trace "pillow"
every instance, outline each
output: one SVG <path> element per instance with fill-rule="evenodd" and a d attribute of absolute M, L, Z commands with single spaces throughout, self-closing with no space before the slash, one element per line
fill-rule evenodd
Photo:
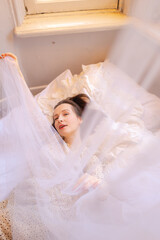
<path fill-rule="evenodd" d="M 113 98 L 108 100 L 108 103 L 110 103 L 108 110 L 110 114 L 115 120 L 119 121 L 123 121 L 123 114 L 125 115 L 126 110 L 131 107 L 133 111 L 132 110 L 132 115 L 139 118 L 143 121 L 146 128 L 154 133 L 160 129 L 160 99 L 156 96 L 148 92 L 143 88 L 136 83 L 136 82 L 114 65 L 108 61 L 105 61 L 100 67 L 99 64 L 94 65 L 82 66 L 83 73 L 87 75 L 89 79 L 93 79 L 95 74 L 96 74 L 97 68 L 101 69 L 103 81 L 106 83 L 106 86 L 101 86 L 108 98 Z M 120 107 L 122 111 L 119 110 L 119 106 Z M 97 81 L 93 83 L 97 84 Z"/>
<path fill-rule="evenodd" d="M 94 81 L 92 84 L 92 79 L 83 73 L 83 72 L 78 75 L 74 75 L 74 77 L 71 73 L 70 70 L 66 70 L 54 80 L 41 92 L 35 96 L 35 98 L 43 113 L 47 116 L 48 119 L 52 124 L 53 120 L 53 111 L 54 107 L 57 103 L 63 99 L 76 95 L 80 93 L 84 93 L 88 95 L 91 98 L 99 92 L 99 91 L 94 85 Z"/>
<path fill-rule="evenodd" d="M 127 122 L 138 121 L 138 124 L 142 124 L 143 121 L 145 126 L 150 131 L 154 132 L 160 129 L 160 102 L 159 98 L 149 93 L 130 78 L 123 72 L 114 65 L 108 61 L 95 64 L 87 65 L 88 66 L 82 65 L 82 72 L 78 75 L 73 76 L 69 69 L 67 70 L 50 83 L 42 92 L 35 96 L 36 99 L 42 111 L 47 117 L 52 124 L 53 120 L 53 111 L 55 104 L 61 100 L 75 95 L 81 93 L 85 93 L 92 99 L 102 106 L 107 113 L 116 121 Z"/>
<path fill-rule="evenodd" d="M 154 132 L 158 131 L 160 128 L 160 99 L 156 96 L 148 92 L 134 81 L 126 74 L 119 69 L 114 65 L 108 62 L 104 62 L 104 66 L 106 70 L 105 72 L 106 76 L 107 79 L 109 74 L 110 79 L 112 79 L 112 88 L 115 89 L 121 89 L 125 93 L 134 99 L 142 105 L 143 110 L 142 119 L 146 128 L 151 131 Z"/>

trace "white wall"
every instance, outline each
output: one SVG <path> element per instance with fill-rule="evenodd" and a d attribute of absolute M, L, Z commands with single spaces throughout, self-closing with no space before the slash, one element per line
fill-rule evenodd
<path fill-rule="evenodd" d="M 69 67 L 73 74 L 77 73 L 78 74 L 81 70 L 81 64 L 87 64 L 96 63 L 100 61 L 104 61 L 105 57 L 107 56 L 108 52 L 112 45 L 118 31 L 108 31 L 92 33 L 71 34 L 65 35 L 60 35 L 44 37 L 22 38 L 15 36 L 13 32 L 14 28 L 14 22 L 8 2 L 8 0 L 0 0 L 0 49 L 1 53 L 6 52 L 12 52 L 17 56 L 23 73 L 25 77 L 27 83 L 30 87 L 47 84 L 57 76 Z"/>
<path fill-rule="evenodd" d="M 10 7 L 8 3 L 8 0 L 0 0 L 0 51 L 1 53 L 6 52 L 12 52 L 16 53 L 16 47 L 15 47 L 13 31 L 14 27 L 14 23 L 13 16 L 12 16 Z"/>
<path fill-rule="evenodd" d="M 21 39 L 16 37 L 16 45 L 18 46 L 20 54 L 20 58 L 27 74 L 27 80 L 30 86 L 40 85 L 49 83 L 50 81 L 65 70 L 70 69 L 73 74 L 81 72 L 81 64 L 87 64 L 96 63 L 104 60 L 110 49 L 114 41 L 116 35 L 116 31 L 105 31 L 107 32 L 88 33 L 61 35 L 43 37 L 25 38 Z"/>

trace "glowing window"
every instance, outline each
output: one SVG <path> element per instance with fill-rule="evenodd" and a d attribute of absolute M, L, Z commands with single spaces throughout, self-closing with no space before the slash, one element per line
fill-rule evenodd
<path fill-rule="evenodd" d="M 26 10 L 27 14 L 47 13 L 56 12 L 75 11 L 85 10 L 106 9 L 118 9 L 119 5 L 119 0 L 24 0 Z"/>

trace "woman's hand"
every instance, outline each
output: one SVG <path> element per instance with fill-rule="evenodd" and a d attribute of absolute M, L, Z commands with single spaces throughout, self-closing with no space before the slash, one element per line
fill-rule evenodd
<path fill-rule="evenodd" d="M 79 191 L 88 192 L 90 190 L 94 189 L 99 185 L 101 181 L 95 177 L 90 175 L 87 173 L 85 173 L 82 177 L 78 178 L 80 179 L 78 180 L 73 188 L 74 191 Z"/>
<path fill-rule="evenodd" d="M 0 59 L 2 59 L 6 57 L 7 56 L 12 57 L 16 62 L 17 60 L 17 59 L 15 55 L 11 53 L 3 53 L 5 54 L 1 54 Z"/>

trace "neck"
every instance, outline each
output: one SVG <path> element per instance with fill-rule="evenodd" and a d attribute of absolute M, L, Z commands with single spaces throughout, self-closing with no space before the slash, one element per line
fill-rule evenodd
<path fill-rule="evenodd" d="M 72 145 L 74 138 L 75 137 L 65 137 L 64 140 L 68 146 L 69 147 Z"/>
<path fill-rule="evenodd" d="M 68 146 L 68 147 L 72 147 L 71 146 L 75 139 L 76 139 L 76 141 L 80 142 L 80 134 L 78 133 L 74 134 L 72 134 L 72 135 L 64 138 L 64 140 Z M 75 137 L 75 135 L 76 135 L 76 136 Z"/>

